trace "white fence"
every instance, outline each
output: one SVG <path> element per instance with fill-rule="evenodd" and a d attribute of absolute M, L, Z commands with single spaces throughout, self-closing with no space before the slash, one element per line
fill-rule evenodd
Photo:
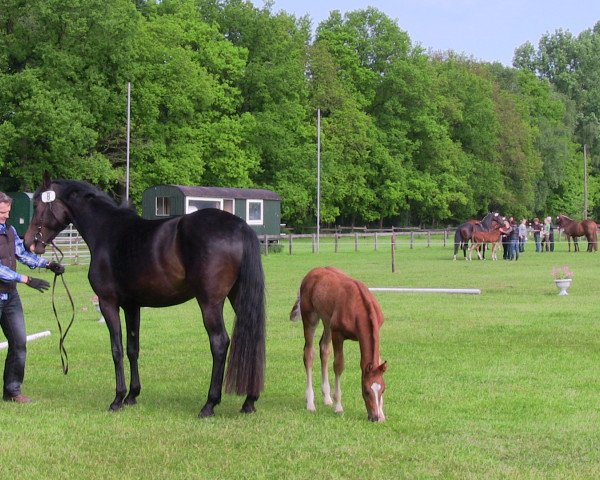
<path fill-rule="evenodd" d="M 60 250 L 64 256 L 63 263 L 72 265 L 81 264 L 89 264 L 90 260 L 90 253 L 87 245 L 77 230 L 70 224 L 66 229 L 59 233 L 59 235 L 55 238 L 54 243 Z M 51 248 L 49 248 L 43 256 L 51 260 L 55 260 L 54 253 L 60 258 L 60 253 Z"/>

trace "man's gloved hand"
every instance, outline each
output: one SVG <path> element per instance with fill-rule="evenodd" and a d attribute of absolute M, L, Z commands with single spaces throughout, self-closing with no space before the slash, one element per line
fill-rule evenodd
<path fill-rule="evenodd" d="M 46 268 L 50 270 L 57 275 L 59 275 L 63 274 L 65 270 L 64 266 L 57 262 L 51 261 L 47 266 Z"/>
<path fill-rule="evenodd" d="M 26 285 L 37 290 L 42 293 L 49 288 L 50 284 L 45 280 L 36 278 L 28 277 L 28 281 L 27 281 Z"/>

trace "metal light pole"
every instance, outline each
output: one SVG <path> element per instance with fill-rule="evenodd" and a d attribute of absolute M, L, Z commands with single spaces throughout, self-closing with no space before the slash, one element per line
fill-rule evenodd
<path fill-rule="evenodd" d="M 320 149 L 320 131 L 321 127 L 320 122 L 320 107 L 317 111 L 317 215 L 316 232 L 317 236 L 316 245 L 316 251 L 319 252 L 320 250 L 320 170 L 321 166 Z"/>
<path fill-rule="evenodd" d="M 584 220 L 588 218 L 588 189 L 587 166 L 587 144 L 584 144 L 583 149 L 583 153 L 584 163 L 583 168 L 584 182 L 583 187 L 584 185 L 584 194 L 583 215 Z"/>
<path fill-rule="evenodd" d="M 130 154 L 130 117 L 131 99 L 130 101 L 131 93 L 131 82 L 128 82 L 127 87 L 127 114 L 126 137 L 126 193 L 125 195 L 127 203 L 129 199 L 129 185 L 130 181 L 129 176 Z"/>

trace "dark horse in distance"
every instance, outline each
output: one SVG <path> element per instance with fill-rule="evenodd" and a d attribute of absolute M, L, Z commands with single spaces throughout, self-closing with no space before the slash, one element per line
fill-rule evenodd
<path fill-rule="evenodd" d="M 564 215 L 558 215 L 557 220 L 557 226 L 563 230 L 567 239 L 569 253 L 571 250 L 571 238 L 573 239 L 574 251 L 579 252 L 578 237 L 585 236 L 588 242 L 587 251 L 590 252 L 598 250 L 597 234 L 598 227 L 596 223 L 592 220 L 575 221 Z"/>
<path fill-rule="evenodd" d="M 204 209 L 191 214 L 157 220 L 144 220 L 128 207 L 119 206 L 103 192 L 86 183 L 69 180 L 51 180 L 46 174 L 43 185 L 34 194 L 34 214 L 23 241 L 27 248 L 39 254 L 44 253 L 46 247 L 65 226 L 72 222 L 89 246 L 91 257 L 88 277 L 94 292 L 98 295 L 100 309 L 109 330 L 116 377 L 116 395 L 109 408 L 114 411 L 135 403 L 141 389 L 138 367 L 140 319 L 140 306 L 162 307 L 180 304 L 195 297 L 201 309 L 205 328 L 208 334 L 213 363 L 208 398 L 199 415 L 203 417 L 212 416 L 214 407 L 220 403 L 224 377 L 226 392 L 246 396 L 241 412 L 255 412 L 255 402 L 263 389 L 265 362 L 265 312 L 264 279 L 258 237 L 245 221 L 229 213 L 215 209 Z M 125 384 L 120 308 L 124 310 L 130 375 L 129 393 Z M 231 343 L 224 324 L 223 309 L 226 297 L 230 301 L 236 314 Z"/>
<path fill-rule="evenodd" d="M 489 231 L 492 226 L 492 222 L 496 222 L 499 226 L 503 226 L 503 219 L 498 212 L 490 212 L 481 221 L 471 220 L 460 225 L 455 232 L 454 245 L 454 254 L 453 259 L 456 260 L 457 254 L 459 248 L 463 250 L 463 254 L 465 259 L 467 258 L 468 243 L 471 239 L 474 231 Z"/>

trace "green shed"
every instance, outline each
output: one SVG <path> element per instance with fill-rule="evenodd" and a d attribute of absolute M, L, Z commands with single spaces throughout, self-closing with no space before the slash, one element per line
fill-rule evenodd
<path fill-rule="evenodd" d="M 10 215 L 8 223 L 14 226 L 19 236 L 23 237 L 30 223 L 33 213 L 33 194 L 24 192 L 7 192 L 7 195 L 13 199 Z"/>
<path fill-rule="evenodd" d="M 142 217 L 148 219 L 155 219 L 186 214 L 205 208 L 217 208 L 232 213 L 245 220 L 254 230 L 259 235 L 280 235 L 281 207 L 281 197 L 275 192 L 264 189 L 249 189 L 199 186 L 160 185 L 148 188 L 143 192 L 142 203 Z"/>

